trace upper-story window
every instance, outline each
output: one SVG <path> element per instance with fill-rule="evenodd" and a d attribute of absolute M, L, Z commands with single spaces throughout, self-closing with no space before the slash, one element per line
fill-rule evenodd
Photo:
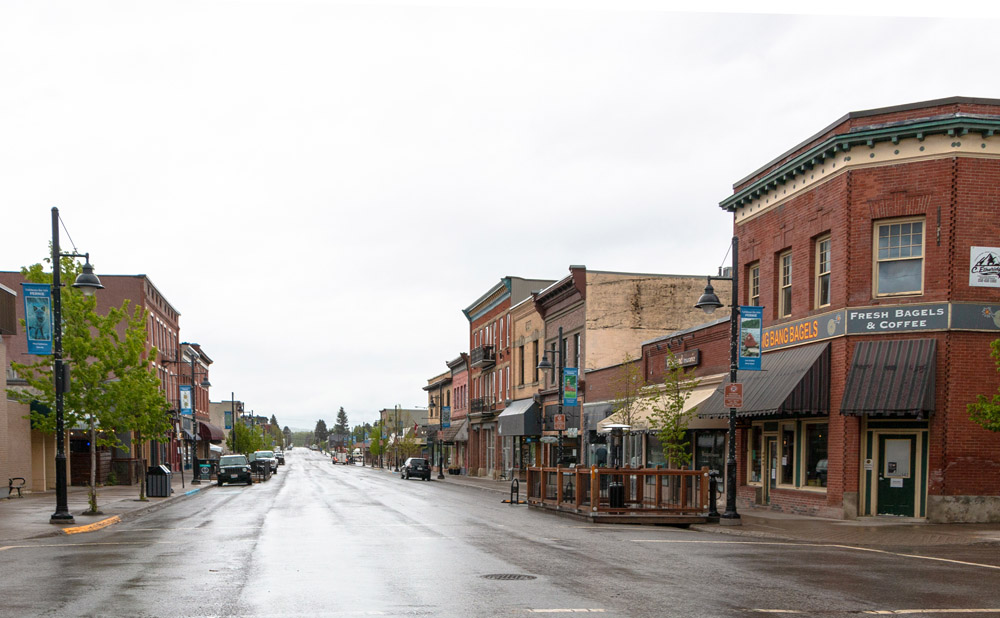
<path fill-rule="evenodd" d="M 792 296 L 791 292 L 792 260 L 792 256 L 790 251 L 786 251 L 779 256 L 779 297 L 778 301 L 779 309 L 778 317 L 782 318 L 791 316 Z"/>
<path fill-rule="evenodd" d="M 831 301 L 831 239 L 829 235 L 816 240 L 816 271 L 815 306 L 818 308 L 830 305 Z"/>
<path fill-rule="evenodd" d="M 760 306 L 760 264 L 758 262 L 753 264 L 749 267 L 748 278 L 748 297 L 750 306 Z"/>
<path fill-rule="evenodd" d="M 874 232 L 876 249 L 874 259 L 874 290 L 876 296 L 880 296 L 923 293 L 924 223 L 922 219 L 903 219 L 876 224 Z"/>
<path fill-rule="evenodd" d="M 574 335 L 574 360 L 573 367 L 580 367 L 581 343 L 581 335 L 578 333 Z"/>

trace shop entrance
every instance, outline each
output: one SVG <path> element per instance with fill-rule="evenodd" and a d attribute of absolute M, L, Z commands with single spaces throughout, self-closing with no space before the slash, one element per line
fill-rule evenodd
<path fill-rule="evenodd" d="M 878 460 L 879 464 L 876 502 L 878 515 L 891 515 L 913 517 L 915 512 L 916 476 L 915 471 L 917 439 L 914 435 L 879 434 L 878 439 Z"/>
<path fill-rule="evenodd" d="M 765 464 L 763 488 L 763 504 L 770 504 L 771 491 L 777 486 L 777 480 L 778 470 L 780 463 L 780 454 L 777 435 L 765 435 Z"/>

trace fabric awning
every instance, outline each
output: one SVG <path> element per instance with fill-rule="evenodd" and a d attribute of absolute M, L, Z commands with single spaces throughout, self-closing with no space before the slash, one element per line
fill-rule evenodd
<path fill-rule="evenodd" d="M 498 418 L 498 431 L 501 436 L 534 436 L 541 435 L 541 421 L 539 409 L 533 398 L 514 401 L 502 411 Z"/>
<path fill-rule="evenodd" d="M 182 439 L 186 441 L 195 441 L 195 435 L 190 431 L 182 427 L 181 432 Z"/>
<path fill-rule="evenodd" d="M 584 403 L 583 408 L 584 431 L 596 431 L 598 427 L 599 422 L 608 417 L 613 411 L 613 403 L 605 402 L 597 403 Z"/>
<path fill-rule="evenodd" d="M 442 441 L 445 443 L 453 443 L 468 440 L 467 419 L 463 418 L 459 420 L 451 422 L 450 427 L 446 428 L 442 430 Z M 464 438 L 460 438 L 459 435 L 462 431 L 464 427 Z"/>
<path fill-rule="evenodd" d="M 198 421 L 199 429 L 199 434 L 202 440 L 205 440 L 216 443 L 221 442 L 225 439 L 225 435 L 222 429 L 210 423 L 203 421 Z"/>
<path fill-rule="evenodd" d="M 684 405 L 683 412 L 688 412 L 701 404 L 713 394 L 724 376 L 723 374 L 718 374 L 701 378 L 697 386 L 689 391 L 689 395 Z M 631 419 L 632 431 L 651 431 L 651 418 L 653 411 L 653 404 L 649 399 L 638 402 Z M 689 418 L 688 429 L 715 428 L 719 425 L 715 420 L 701 419 L 696 415 Z M 612 423 L 627 422 L 617 416 L 613 417 L 609 416 L 597 423 L 597 431 L 606 431 L 605 426 Z"/>
<path fill-rule="evenodd" d="M 763 354 L 761 371 L 739 371 L 738 379 L 743 385 L 744 406 L 736 411 L 738 417 L 780 416 L 785 415 L 827 415 L 829 411 L 829 342 L 823 342 Z M 729 408 L 724 407 L 723 387 L 730 382 L 726 380 L 700 405 L 698 415 L 702 418 L 723 418 L 729 416 Z"/>
<path fill-rule="evenodd" d="M 935 408 L 936 339 L 861 341 L 856 345 L 841 405 L 841 415 L 901 416 L 919 415 L 924 412 L 931 413 Z"/>

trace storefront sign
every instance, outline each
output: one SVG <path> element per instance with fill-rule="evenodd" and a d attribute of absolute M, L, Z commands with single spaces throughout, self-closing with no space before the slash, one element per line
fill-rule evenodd
<path fill-rule="evenodd" d="M 52 355 L 52 344 L 51 286 L 47 284 L 40 284 L 22 283 L 25 315 L 25 326 L 27 341 L 28 353 L 34 355 Z"/>
<path fill-rule="evenodd" d="M 969 285 L 976 287 L 991 287 L 1000 288 L 1000 248 L 992 247 L 971 247 L 969 278 Z"/>
<path fill-rule="evenodd" d="M 845 335 L 845 326 L 844 311 L 836 311 L 815 316 L 803 320 L 772 326 L 763 330 L 761 342 L 763 350 L 767 351 L 814 342 Z"/>
<path fill-rule="evenodd" d="M 191 385 L 179 385 L 179 389 L 180 411 L 182 415 L 187 415 L 189 416 L 193 414 L 192 401 L 192 389 Z"/>
<path fill-rule="evenodd" d="M 579 369 L 574 367 L 570 368 L 568 367 L 563 369 L 563 406 L 577 406 L 577 395 L 578 375 Z"/>
<path fill-rule="evenodd" d="M 962 330 L 980 330 L 995 331 L 1000 330 L 1000 304 L 987 305 L 979 304 L 953 304 L 951 310 L 951 328 Z"/>
<path fill-rule="evenodd" d="M 935 303 L 933 304 L 912 304 L 889 307 L 872 307 L 846 310 L 847 316 L 847 334 L 853 334 L 900 332 L 927 330 L 944 330 L 948 328 L 948 303 Z"/>
<path fill-rule="evenodd" d="M 682 367 L 686 367 L 697 366 L 700 362 L 700 349 L 693 349 L 679 352 L 674 356 L 675 362 Z M 669 361 L 668 359 L 666 369 L 669 370 Z M 667 357 L 669 360 L 669 355 Z"/>
<path fill-rule="evenodd" d="M 763 307 L 753 306 L 739 306 L 740 329 L 739 338 L 739 357 L 738 366 L 740 370 L 746 370 L 761 371 L 761 348 L 763 313 Z"/>

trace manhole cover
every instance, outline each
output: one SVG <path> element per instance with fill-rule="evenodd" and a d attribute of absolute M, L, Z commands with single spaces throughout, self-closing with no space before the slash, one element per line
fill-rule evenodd
<path fill-rule="evenodd" d="M 480 576 L 485 579 L 511 581 L 532 580 L 536 579 L 536 576 L 521 574 L 488 574 Z"/>

